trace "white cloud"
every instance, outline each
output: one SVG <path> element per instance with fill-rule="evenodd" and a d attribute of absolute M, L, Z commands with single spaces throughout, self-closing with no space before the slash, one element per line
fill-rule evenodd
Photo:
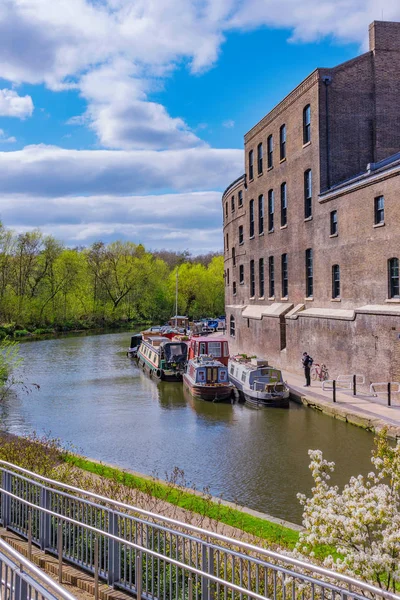
<path fill-rule="evenodd" d="M 18 231 L 24 231 L 38 227 L 45 233 L 51 234 L 71 245 L 87 245 L 97 240 L 109 241 L 113 239 L 129 239 L 153 249 L 161 248 L 182 249 L 189 248 L 194 252 L 206 252 L 210 250 L 219 250 L 222 246 L 222 213 L 220 192 L 210 191 L 204 192 L 142 196 L 117 196 L 109 195 L 33 198 L 24 194 L 6 195 L 2 197 L 2 207 L 1 216 L 4 223 Z"/>
<path fill-rule="evenodd" d="M 235 125 L 235 121 L 233 120 L 227 120 L 222 123 L 222 124 L 224 128 L 233 128 Z"/>
<path fill-rule="evenodd" d="M 18 95 L 18 93 L 13 90 L 7 89 L 0 89 L 0 116 L 12 117 L 16 117 L 20 119 L 24 119 L 29 116 L 31 116 L 34 108 L 32 98 L 28 95 L 22 97 Z"/>
<path fill-rule="evenodd" d="M 0 189 L 2 193 L 58 196 L 81 194 L 144 194 L 165 192 L 167 190 L 188 191 L 221 189 L 243 172 L 243 154 L 241 150 L 217 149 L 202 147 L 181 150 L 151 151 L 70 150 L 52 146 L 28 146 L 21 150 L 13 152 L 0 152 Z"/>
<path fill-rule="evenodd" d="M 16 142 L 16 138 L 14 136 L 8 137 L 7 136 L 3 129 L 0 129 L 0 144 L 10 143 L 14 143 Z"/>

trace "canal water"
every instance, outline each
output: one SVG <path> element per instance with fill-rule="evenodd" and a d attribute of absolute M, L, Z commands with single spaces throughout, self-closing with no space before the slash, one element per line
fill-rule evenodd
<path fill-rule="evenodd" d="M 333 477 L 333 482 L 342 485 L 353 475 L 369 472 L 373 436 L 363 430 L 293 403 L 289 410 L 271 409 L 254 409 L 242 404 L 215 404 L 193 399 L 179 383 L 155 382 L 143 373 L 125 354 L 130 340 L 130 333 L 117 333 L 36 341 L 22 344 L 21 351 L 24 358 L 25 381 L 40 384 L 40 390 L 8 399 L 0 408 L 3 427 L 14 434 L 46 434 L 72 444 L 78 452 L 90 457 L 164 479 L 177 467 L 184 471 L 185 478 L 199 489 L 207 487 L 213 495 L 297 523 L 301 523 L 301 509 L 296 498 L 296 492 L 310 493 L 312 480 L 308 467 L 308 449 L 321 449 L 329 460 L 335 461 L 340 472 Z"/>

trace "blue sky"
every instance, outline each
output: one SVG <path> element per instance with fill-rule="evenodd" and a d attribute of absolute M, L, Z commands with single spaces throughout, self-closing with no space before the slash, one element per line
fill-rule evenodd
<path fill-rule="evenodd" d="M 170 0 L 167 6 L 164 0 L 56 0 L 3 0 L 0 6 L 0 216 L 5 226 L 21 232 L 36 227 L 70 245 L 88 245 L 98 240 L 128 239 L 151 248 L 190 249 L 194 254 L 222 248 L 220 195 L 222 190 L 243 171 L 243 135 L 316 67 L 331 67 L 367 50 L 368 24 L 375 19 L 399 20 L 400 9 L 387 0 Z"/>

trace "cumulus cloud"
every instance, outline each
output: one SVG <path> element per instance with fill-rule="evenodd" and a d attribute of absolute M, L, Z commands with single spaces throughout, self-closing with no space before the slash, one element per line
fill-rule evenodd
<path fill-rule="evenodd" d="M 16 142 L 16 138 L 13 136 L 8 137 L 2 128 L 1 130 L 0 128 L 0 144 L 10 143 L 14 143 Z"/>
<path fill-rule="evenodd" d="M 193 148 L 185 150 L 147 151 L 70 150 L 53 146 L 26 146 L 23 150 L 12 152 L 0 152 L 0 189 L 1 193 L 28 194 L 35 196 L 51 196 L 81 194 L 137 194 L 163 192 L 170 190 L 187 191 L 222 189 L 230 181 L 236 178 L 243 171 L 243 154 L 241 150 L 213 149 L 206 147 Z"/>
<path fill-rule="evenodd" d="M 109 241 L 116 238 L 134 240 L 154 249 L 160 248 L 183 249 L 190 247 L 193 252 L 204 252 L 210 250 L 219 250 L 222 246 L 222 213 L 220 192 L 211 191 L 205 192 L 143 196 L 118 196 L 109 195 L 44 197 L 34 198 L 24 194 L 2 196 L 2 220 L 19 232 L 40 227 L 43 232 L 51 234 L 71 245 L 87 245 L 97 240 Z"/>
<path fill-rule="evenodd" d="M 52 90 L 76 88 L 88 102 L 88 109 L 81 122 L 93 128 L 103 146 L 111 148 L 181 148 L 200 145 L 200 141 L 177 114 L 171 117 L 162 105 L 148 101 L 155 81 L 165 77 L 184 60 L 192 72 L 201 72 L 215 63 L 227 33 L 233 30 L 255 29 L 264 26 L 285 28 L 292 31 L 291 40 L 310 41 L 330 35 L 341 41 L 366 42 L 368 22 L 382 17 L 393 20 L 400 20 L 400 5 L 390 0 L 223 0 L 154 0 L 97 0 L 2 0 L 0 7 L 0 76 L 12 82 L 44 83 Z"/>
<path fill-rule="evenodd" d="M 8 89 L 0 89 L 0 116 L 15 117 L 22 119 L 32 115 L 33 111 L 33 105 L 32 98 L 28 95 L 21 97 L 16 91 Z"/>

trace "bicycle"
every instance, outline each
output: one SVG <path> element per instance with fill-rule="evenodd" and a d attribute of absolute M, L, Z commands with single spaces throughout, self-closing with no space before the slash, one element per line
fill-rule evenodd
<path fill-rule="evenodd" d="M 314 381 L 325 381 L 329 379 L 329 375 L 328 370 L 326 365 L 324 364 L 315 363 L 312 368 L 311 371 L 311 379 Z"/>

